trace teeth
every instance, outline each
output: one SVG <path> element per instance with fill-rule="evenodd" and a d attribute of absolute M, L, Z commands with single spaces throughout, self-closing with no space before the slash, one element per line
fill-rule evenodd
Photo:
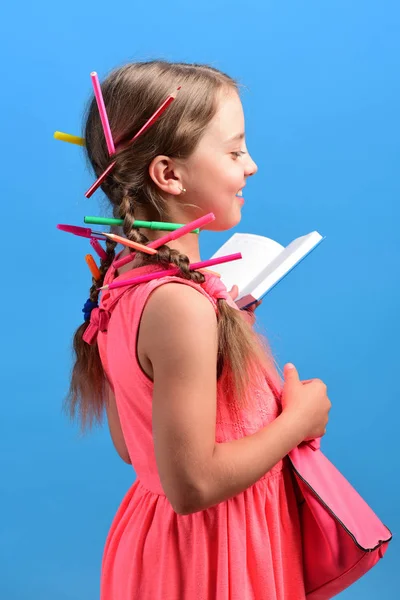
<path fill-rule="evenodd" d="M 243 195 L 243 193 L 241 189 L 239 192 L 237 192 L 236 196 L 242 197 Z"/>

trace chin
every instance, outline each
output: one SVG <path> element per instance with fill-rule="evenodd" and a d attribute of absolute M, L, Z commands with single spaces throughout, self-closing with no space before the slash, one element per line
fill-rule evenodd
<path fill-rule="evenodd" d="M 225 218 L 224 221 L 224 225 L 223 230 L 226 230 L 231 229 L 237 226 L 241 221 L 242 217 L 242 213 L 241 208 L 238 208 L 234 211 L 233 211 L 229 218 Z"/>
<path fill-rule="evenodd" d="M 241 213 L 239 210 L 237 213 L 229 215 L 222 215 L 220 216 L 216 215 L 216 219 L 211 223 L 204 228 L 211 231 L 225 231 L 233 228 L 239 224 L 241 220 Z"/>

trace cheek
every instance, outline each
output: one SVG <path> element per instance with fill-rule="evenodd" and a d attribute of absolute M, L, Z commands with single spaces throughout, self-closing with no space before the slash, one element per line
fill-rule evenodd
<path fill-rule="evenodd" d="M 225 170 L 227 186 L 228 184 L 231 188 L 235 194 L 242 186 L 244 177 L 243 168 L 233 160 L 230 165 Z"/>
<path fill-rule="evenodd" d="M 218 174 L 220 171 L 216 160 L 212 160 L 208 157 L 201 157 L 201 159 L 194 161 L 191 166 L 190 173 L 190 177 L 192 185 L 192 190 L 196 189 L 196 190 L 200 191 L 206 188 L 212 188 L 218 178 Z"/>
<path fill-rule="evenodd" d="M 213 171 L 215 174 L 215 180 L 219 182 L 219 187 L 220 189 L 224 188 L 227 193 L 236 193 L 243 184 L 243 169 L 232 158 L 228 157 L 223 159 L 213 164 Z"/>
<path fill-rule="evenodd" d="M 201 157 L 201 160 L 196 160 L 192 165 L 192 171 L 193 175 L 191 178 L 193 182 L 191 187 L 192 191 L 212 196 L 223 193 L 234 194 L 243 186 L 243 168 L 238 164 L 229 156 L 213 156 Z"/>

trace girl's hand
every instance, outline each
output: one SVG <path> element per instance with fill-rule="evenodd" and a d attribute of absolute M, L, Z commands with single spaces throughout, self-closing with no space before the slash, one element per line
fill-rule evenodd
<path fill-rule="evenodd" d="M 285 379 L 282 396 L 282 404 L 284 412 L 291 413 L 302 435 L 303 441 L 309 440 L 321 437 L 325 434 L 331 407 L 331 403 L 327 395 L 327 387 L 321 380 L 316 379 L 300 381 L 296 368 L 292 365 L 288 364 L 284 368 L 284 377 Z"/>
<path fill-rule="evenodd" d="M 239 289 L 237 285 L 234 285 L 229 292 L 229 294 L 234 302 L 238 296 L 239 292 Z"/>
<path fill-rule="evenodd" d="M 254 311 L 255 311 L 257 307 L 261 305 L 262 301 L 261 300 L 256 302 L 249 306 L 250 307 L 241 311 L 243 315 L 249 322 L 251 326 L 254 325 L 255 319 Z M 239 294 L 239 290 L 237 285 L 234 285 L 230 291 L 229 290 L 230 297 L 231 295 L 232 300 L 236 300 Z"/>

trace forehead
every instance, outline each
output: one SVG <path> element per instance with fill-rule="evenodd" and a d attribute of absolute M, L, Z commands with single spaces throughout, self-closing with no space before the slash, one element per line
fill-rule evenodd
<path fill-rule="evenodd" d="M 233 137 L 244 132 L 244 116 L 242 104 L 238 94 L 234 89 L 227 90 L 225 89 L 220 91 L 217 97 L 217 111 L 207 128 L 206 135 L 209 141 L 213 140 L 215 142 L 224 143 L 228 141 Z"/>

